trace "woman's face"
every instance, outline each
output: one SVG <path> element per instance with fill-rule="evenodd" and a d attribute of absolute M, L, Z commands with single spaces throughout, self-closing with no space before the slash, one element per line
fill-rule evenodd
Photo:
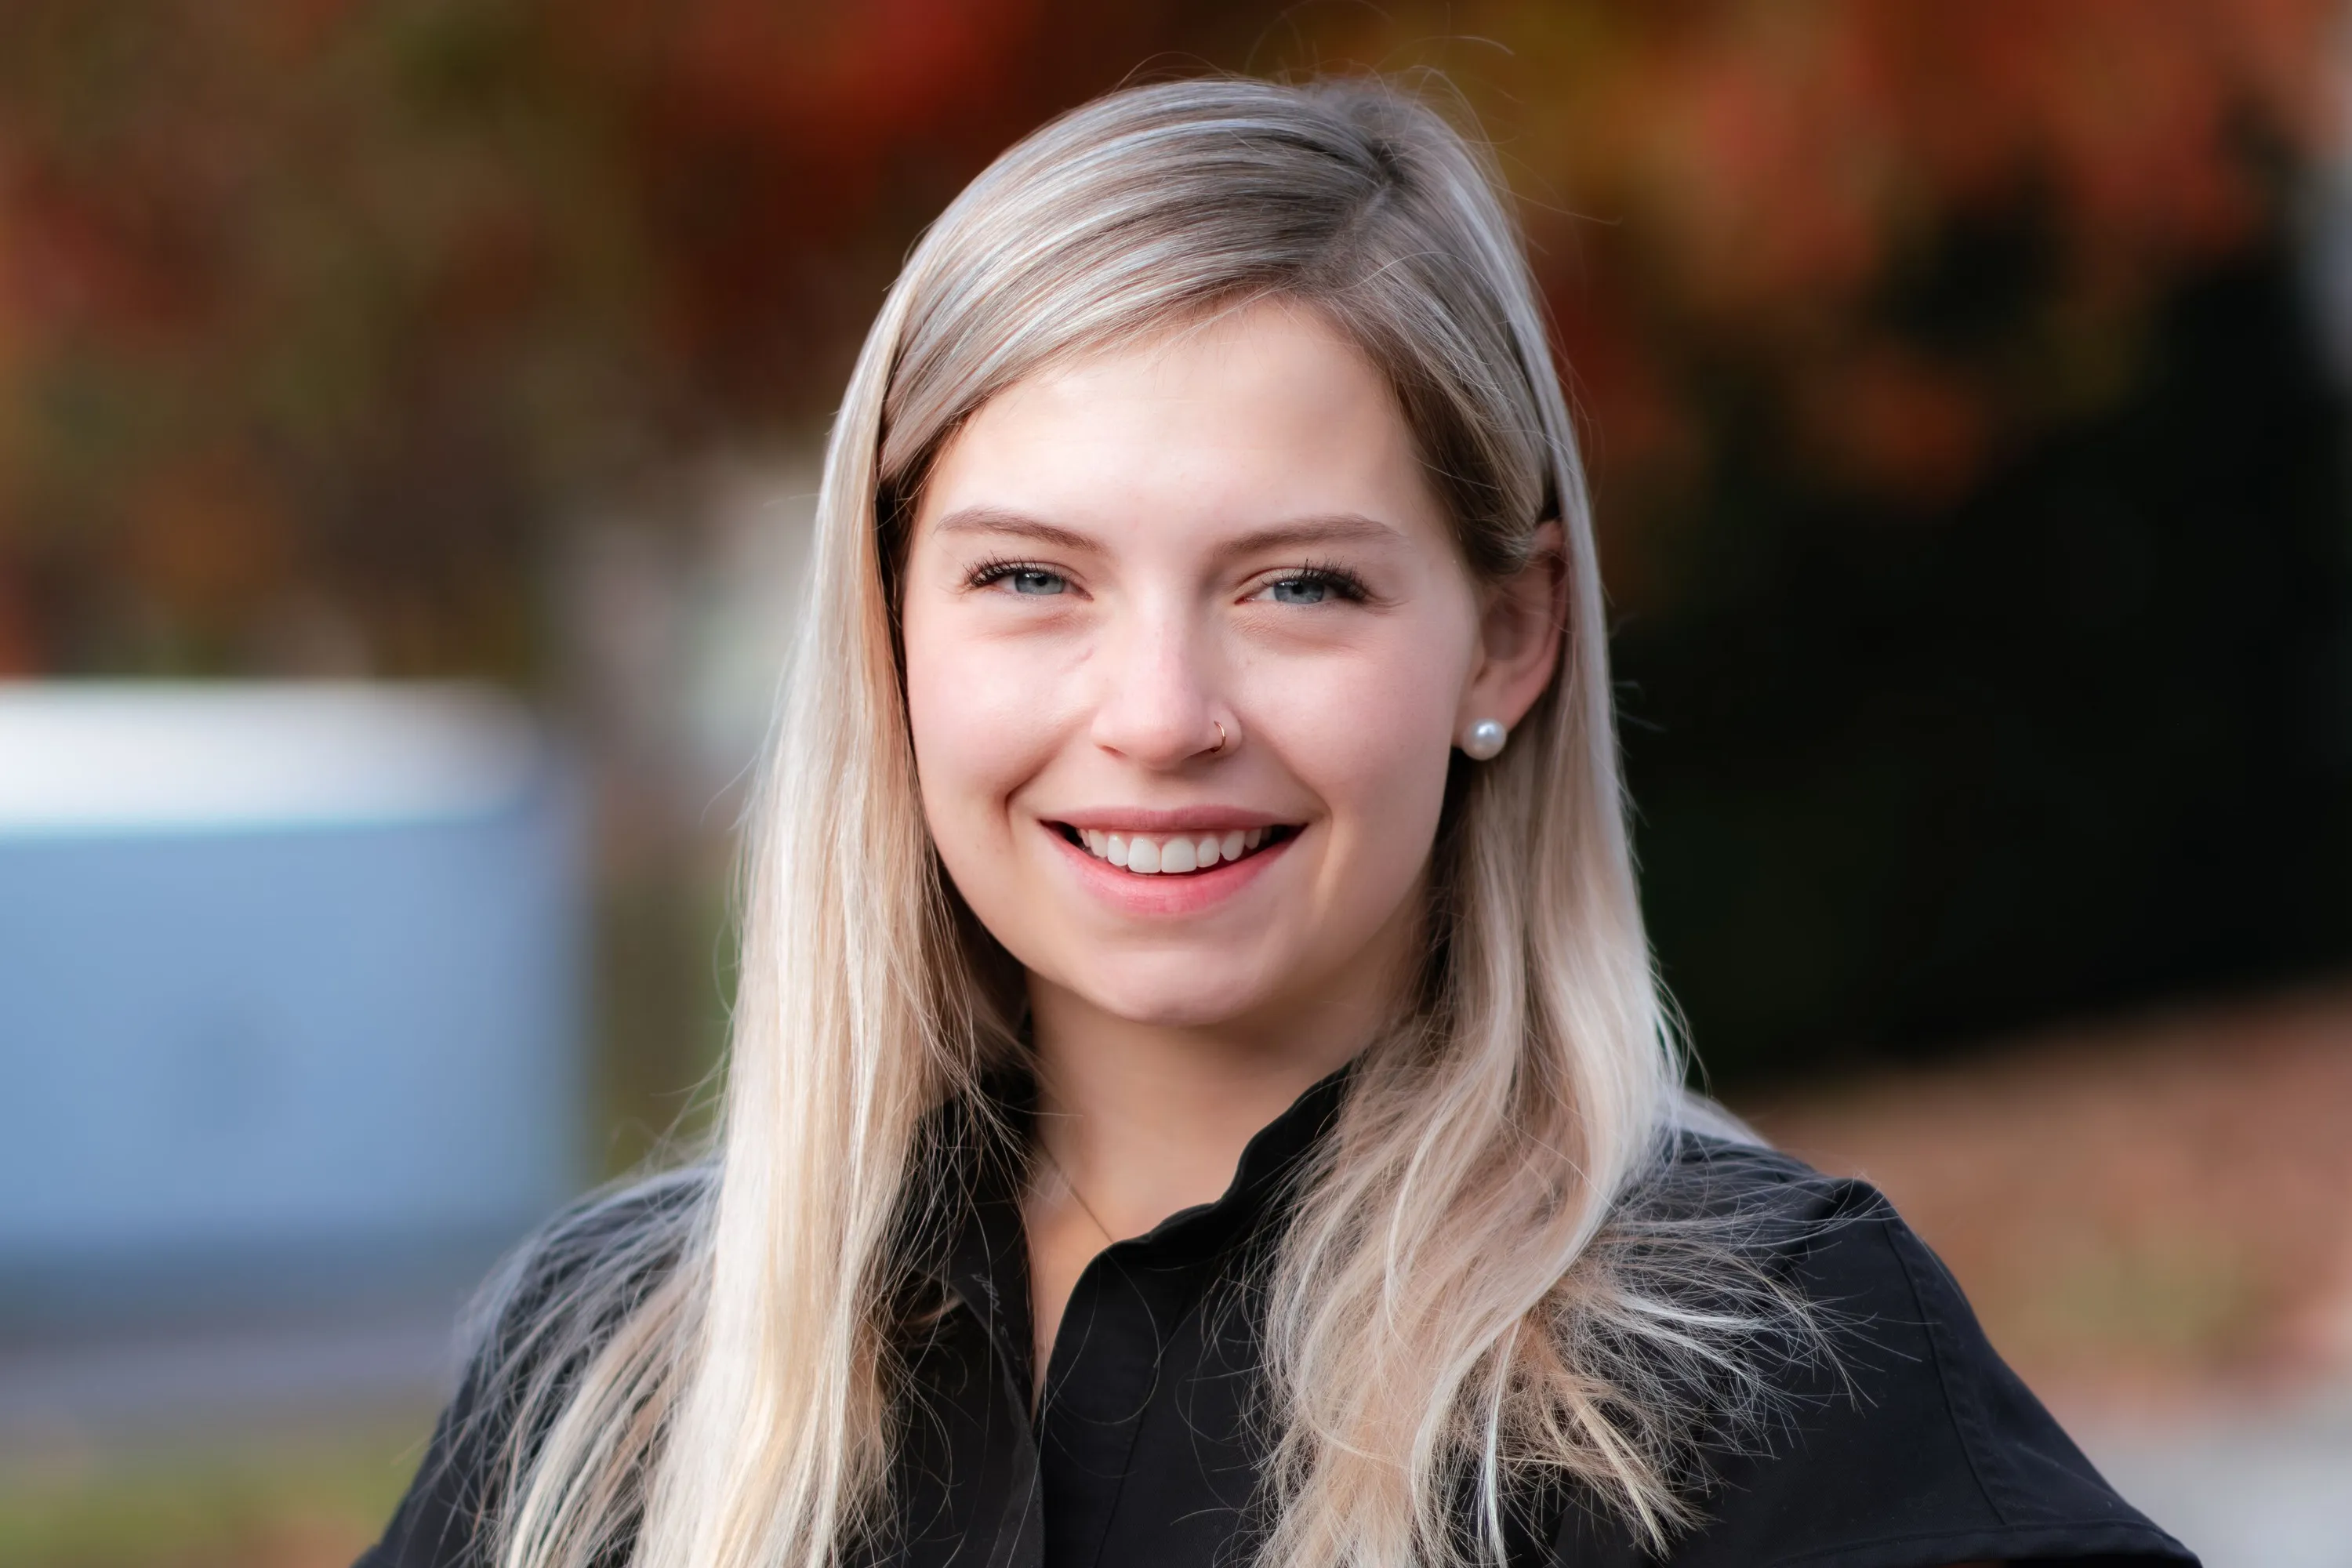
<path fill-rule="evenodd" d="M 1385 379 L 1310 310 L 1267 303 L 1157 341 L 1041 372 L 992 399 L 948 443 L 927 479 L 908 546 L 902 622 L 911 727 L 926 813 L 947 870 L 976 914 L 1041 985 L 1130 1023 L 1199 1028 L 1282 1026 L 1343 990 L 1384 992 L 1405 972 L 1453 743 L 1478 718 L 1515 721 L 1540 689 L 1557 651 L 1557 572 L 1516 595 L 1484 589 L 1468 575 Z"/>

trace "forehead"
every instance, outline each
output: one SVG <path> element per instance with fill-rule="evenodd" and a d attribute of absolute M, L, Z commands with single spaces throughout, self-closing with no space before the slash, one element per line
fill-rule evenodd
<path fill-rule="evenodd" d="M 971 417 L 940 454 L 923 489 L 917 535 L 946 513 L 978 507 L 1041 518 L 1118 542 L 1163 535 L 1204 537 L 1301 516 L 1357 514 L 1437 542 L 1446 539 L 1442 512 L 1392 390 L 1371 363 L 1311 310 L 1268 301 L 1152 338 L 1054 364 L 1000 393 Z"/>

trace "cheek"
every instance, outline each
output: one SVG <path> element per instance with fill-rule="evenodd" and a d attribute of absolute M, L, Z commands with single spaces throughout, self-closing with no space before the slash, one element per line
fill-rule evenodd
<path fill-rule="evenodd" d="M 924 809 L 950 872 L 982 852 L 1002 834 L 1003 799 L 1035 772 L 1050 751 L 1052 726 L 1041 706 L 1036 674 L 1001 645 L 955 635 L 955 626 L 910 612 L 904 627 L 908 720 Z"/>
<path fill-rule="evenodd" d="M 1349 880 L 1368 892 L 1374 882 L 1398 890 L 1418 872 L 1429 851 L 1442 803 L 1465 659 L 1431 656 L 1431 647 L 1449 647 L 1452 638 L 1401 638 L 1387 647 L 1289 668 L 1267 681 L 1261 706 L 1267 738 L 1288 767 L 1323 801 Z"/>

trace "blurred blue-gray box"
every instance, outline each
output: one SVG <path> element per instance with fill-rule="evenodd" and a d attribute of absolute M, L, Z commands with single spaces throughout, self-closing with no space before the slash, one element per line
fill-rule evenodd
<path fill-rule="evenodd" d="M 583 1088 L 581 826 L 576 793 L 520 709 L 475 689 L 305 685 L 160 686 L 30 683 L 0 685 L 0 1316 L 27 1318 L 447 1290 L 577 1188 Z"/>

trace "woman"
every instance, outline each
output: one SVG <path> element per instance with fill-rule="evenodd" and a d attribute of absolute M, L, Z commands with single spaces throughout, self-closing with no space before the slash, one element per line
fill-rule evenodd
<path fill-rule="evenodd" d="M 1577 451 L 1520 247 L 1486 165 L 1430 110 L 1379 84 L 1208 80 L 1124 91 L 1043 129 L 974 181 L 916 249 L 867 340 L 829 444 L 810 600 L 749 861 L 742 978 L 721 1131 L 709 1160 L 568 1215 L 511 1269 L 463 1391 L 373 1563 L 740 1568 L 773 1564 L 1590 1563 L 1931 1565 L 1996 1560 L 2191 1561 L 2112 1493 L 1989 1349 L 1948 1276 L 1876 1195 L 1771 1154 L 1682 1089 L 1640 923 L 1618 784 L 1600 589 Z"/>

